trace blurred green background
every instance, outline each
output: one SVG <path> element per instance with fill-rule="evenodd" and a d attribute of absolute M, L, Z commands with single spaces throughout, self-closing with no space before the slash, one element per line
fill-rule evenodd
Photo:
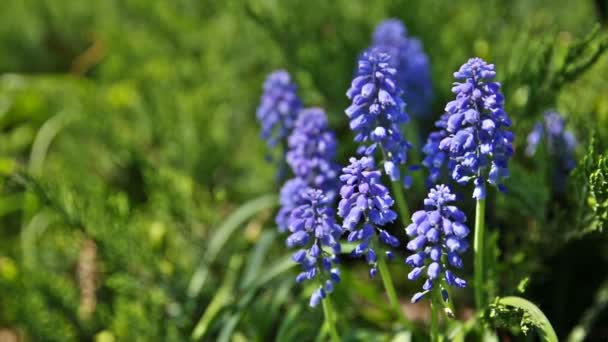
<path fill-rule="evenodd" d="M 307 298 L 312 288 L 295 285 L 282 238 L 275 234 L 273 205 L 278 188 L 273 165 L 268 164 L 254 113 L 266 73 L 282 67 L 293 73 L 305 105 L 325 107 L 341 143 L 339 161 L 343 164 L 355 150 L 343 110 L 357 55 L 369 45 L 374 26 L 385 18 L 401 18 L 411 35 L 420 38 L 431 61 L 435 92 L 434 115 L 418 123 L 424 137 L 451 97 L 452 73 L 472 55 L 495 62 L 517 138 L 509 194 L 490 197 L 488 222 L 493 256 L 491 294 L 520 294 L 540 305 L 564 341 L 574 326 L 584 326 L 586 340 L 606 340 L 608 333 L 608 245 L 604 227 L 606 182 L 591 183 L 593 172 L 608 178 L 608 163 L 596 160 L 608 143 L 608 58 L 602 55 L 608 44 L 605 28 L 598 27 L 606 18 L 606 1 L 350 1 L 299 1 L 101 0 L 95 1 L 7 0 L 0 8 L 0 340 L 65 341 L 180 341 L 192 338 L 214 341 L 314 340 L 323 319 L 320 310 L 308 309 Z M 365 264 L 345 258 L 343 282 L 333 297 L 346 340 L 390 340 L 394 337 L 392 317 L 378 280 L 368 282 Z M 550 107 L 563 113 L 580 142 L 578 157 L 587 163 L 577 170 L 566 195 L 554 193 L 547 171 L 553 161 L 546 155 L 533 160 L 523 155 L 526 134 Z M 405 304 L 417 285 L 406 282 L 407 267 L 396 261 L 391 267 L 406 312 L 424 326 L 428 314 L 423 307 Z M 471 317 L 472 292 L 465 290 L 457 293 L 458 318 Z M 419 208 L 425 189 L 421 185 L 406 194 L 411 208 Z M 517 329 L 501 328 L 499 336 L 522 338 Z M 393 231 L 404 241 L 402 228 L 394 226 Z M 594 151 L 587 152 L 594 133 Z M 470 217 L 474 208 L 465 206 Z"/>

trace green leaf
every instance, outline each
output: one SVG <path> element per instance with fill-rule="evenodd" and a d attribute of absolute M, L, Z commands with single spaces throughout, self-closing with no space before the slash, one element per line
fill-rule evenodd
<path fill-rule="evenodd" d="M 70 122 L 71 118 L 66 113 L 62 112 L 48 119 L 40 128 L 33 142 L 29 162 L 29 171 L 33 176 L 38 177 L 42 175 L 44 161 L 47 153 L 52 141 L 56 137 L 60 130 Z"/>
<path fill-rule="evenodd" d="M 557 342 L 558 340 L 557 336 L 550 322 L 541 310 L 531 302 L 523 298 L 514 296 L 498 298 L 492 306 L 490 317 L 495 318 L 508 318 L 507 321 L 516 317 L 519 317 L 521 330 L 525 333 L 531 326 L 535 329 L 542 341 L 549 342 Z"/>
<path fill-rule="evenodd" d="M 206 248 L 206 252 L 201 263 L 191 278 L 188 289 L 188 296 L 192 298 L 198 296 L 204 285 L 209 274 L 209 268 L 232 234 L 245 222 L 251 217 L 262 210 L 273 207 L 278 204 L 277 195 L 263 195 L 244 204 L 228 217 L 220 227 L 218 227 Z"/>
<path fill-rule="evenodd" d="M 276 341 L 288 341 L 293 340 L 297 333 L 298 329 L 303 326 L 297 324 L 301 321 L 298 318 L 301 311 L 301 306 L 297 305 L 293 305 L 288 311 L 286 315 L 283 319 L 277 333 Z"/>
<path fill-rule="evenodd" d="M 242 263 L 242 256 L 236 255 L 231 258 L 229 263 L 228 272 L 223 283 L 216 293 L 211 301 L 207 306 L 203 314 L 196 325 L 191 336 L 193 340 L 200 340 L 205 336 L 210 324 L 220 311 L 233 300 L 234 289 L 238 271 Z"/>
<path fill-rule="evenodd" d="M 258 273 L 261 275 L 249 286 L 245 288 L 248 292 L 241 296 L 236 306 L 236 312 L 232 314 L 223 328 L 220 334 L 224 338 L 229 338 L 232 334 L 244 312 L 245 312 L 249 305 L 254 299 L 257 292 L 276 277 L 292 268 L 296 265 L 291 259 L 291 256 L 285 256 L 267 268 Z"/>
<path fill-rule="evenodd" d="M 248 258 L 248 263 L 241 281 L 240 288 L 247 288 L 254 280 L 256 276 L 259 272 L 261 268 L 265 258 L 269 250 L 272 245 L 276 240 L 277 234 L 275 230 L 268 230 L 262 233 L 262 234 L 256 243 L 254 248 L 250 254 Z"/>
<path fill-rule="evenodd" d="M 53 221 L 54 217 L 48 210 L 42 210 L 35 215 L 25 227 L 21 230 L 21 247 L 23 255 L 23 261 L 26 268 L 34 269 L 37 264 L 37 253 L 39 249 L 37 245 L 37 240 L 44 232 Z"/>
<path fill-rule="evenodd" d="M 221 331 L 217 340 L 219 342 L 229 342 L 232 335 L 232 333 L 236 327 L 240 319 L 241 315 L 237 314 L 232 316 L 224 323 L 224 327 Z"/>

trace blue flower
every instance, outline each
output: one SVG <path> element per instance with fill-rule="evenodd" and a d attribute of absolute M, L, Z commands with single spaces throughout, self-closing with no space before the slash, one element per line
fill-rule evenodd
<path fill-rule="evenodd" d="M 422 116 L 429 113 L 431 103 L 433 95 L 432 83 L 430 65 L 427 55 L 424 53 L 421 42 L 417 39 L 407 36 L 407 31 L 402 22 L 396 19 L 389 19 L 380 23 L 377 27 L 374 33 L 372 47 L 391 56 L 390 65 L 397 70 L 396 81 L 399 86 L 403 91 L 403 98 L 407 102 L 409 111 L 417 116 Z"/>
<path fill-rule="evenodd" d="M 542 123 L 536 123 L 533 129 L 528 136 L 527 139 L 526 156 L 533 156 L 536 152 L 538 146 L 542 140 L 544 133 L 544 127 Z"/>
<path fill-rule="evenodd" d="M 429 173 L 427 180 L 427 186 L 430 187 L 438 182 L 442 172 L 442 168 L 447 159 L 447 153 L 443 151 L 439 148 L 440 143 L 444 138 L 448 136 L 448 132 L 446 131 L 447 123 L 447 119 L 449 118 L 449 114 L 443 114 L 438 121 L 434 125 L 440 129 L 430 133 L 425 144 L 422 149 L 422 151 L 425 156 L 421 164 L 428 169 Z"/>
<path fill-rule="evenodd" d="M 288 228 L 288 221 L 294 208 L 302 204 L 303 200 L 302 195 L 304 191 L 308 187 L 307 182 L 300 178 L 294 178 L 285 182 L 280 192 L 280 196 L 279 200 L 280 208 L 275 219 L 277 226 L 279 232 L 285 232 Z"/>
<path fill-rule="evenodd" d="M 339 269 L 335 267 L 337 263 L 336 254 L 340 253 L 340 246 L 339 239 L 343 231 L 341 227 L 335 222 L 335 214 L 327 198 L 322 191 L 309 188 L 302 193 L 302 204 L 293 209 L 288 220 L 288 225 L 290 233 L 286 240 L 287 247 L 300 249 L 292 255 L 292 260 L 300 264 L 303 271 L 295 278 L 298 283 L 306 280 L 321 279 L 322 285 L 311 295 L 310 304 L 313 308 L 320 303 L 321 299 L 325 298 L 327 293 L 333 292 L 334 284 L 340 281 Z"/>
<path fill-rule="evenodd" d="M 552 165 L 553 175 L 553 183 L 558 192 L 565 192 L 566 180 L 568 175 L 576 166 L 575 150 L 577 145 L 577 141 L 574 135 L 569 131 L 565 129 L 566 122 L 564 118 L 557 112 L 550 111 L 544 114 L 544 123 L 537 123 L 532 131 L 527 138 L 526 155 L 533 156 L 544 137 L 546 142 L 547 151 L 549 155 L 556 163 Z"/>
<path fill-rule="evenodd" d="M 405 102 L 400 98 L 402 91 L 396 82 L 397 70 L 390 66 L 389 62 L 391 58 L 388 54 L 382 53 L 374 49 L 363 54 L 358 63 L 357 75 L 352 82 L 351 86 L 347 92 L 347 97 L 352 100 L 352 104 L 345 111 L 349 119 L 350 128 L 356 133 L 355 142 L 369 142 L 370 146 L 362 146 L 359 151 L 366 155 L 372 156 L 379 145 L 386 154 L 384 169 L 393 181 L 400 179 L 399 166 L 407 162 L 407 150 L 412 146 L 403 136 L 401 132 L 401 125 L 409 121 L 409 117 L 404 111 Z"/>
<path fill-rule="evenodd" d="M 268 75 L 263 87 L 264 91 L 261 97 L 259 105 L 257 109 L 256 116 L 262 127 L 261 134 L 262 138 L 267 141 L 268 146 L 272 148 L 279 143 L 284 142 L 291 132 L 294 126 L 298 113 L 302 107 L 302 103 L 297 94 L 297 88 L 291 80 L 291 77 L 287 71 L 279 70 Z"/>
<path fill-rule="evenodd" d="M 334 161 L 336 153 L 336 139 L 334 133 L 329 130 L 327 119 L 324 111 L 319 108 L 309 108 L 301 111 L 297 120 L 293 131 L 288 140 L 288 144 L 289 150 L 286 156 L 287 161 L 296 177 L 306 180 L 307 184 L 316 189 L 323 190 L 331 202 L 337 194 L 338 184 L 338 176 L 339 166 Z"/>
<path fill-rule="evenodd" d="M 319 108 L 302 109 L 288 140 L 289 149 L 286 155 L 287 162 L 294 174 L 294 178 L 286 182 L 281 190 L 280 207 L 275 220 L 280 232 L 286 231 L 288 226 L 287 221 L 293 209 L 301 204 L 304 190 L 309 187 L 322 191 L 330 202 L 334 201 L 339 187 L 338 176 L 339 167 L 334 161 L 336 153 L 336 141 L 334 133 L 329 130 L 326 116 L 323 110 Z"/>
<path fill-rule="evenodd" d="M 438 185 L 429 191 L 428 197 L 424 200 L 425 210 L 416 211 L 412 216 L 412 223 L 406 229 L 406 234 L 412 238 L 407 245 L 407 249 L 414 253 L 406 258 L 405 263 L 414 268 L 408 275 L 409 280 L 416 280 L 422 275 L 426 278 L 422 292 L 416 293 L 412 298 L 413 303 L 417 302 L 437 284 L 440 286 L 445 300 L 448 292 L 443 288 L 443 282 L 451 286 L 466 287 L 466 281 L 456 276 L 452 269 L 460 269 L 464 266 L 461 255 L 470 247 L 467 239 L 470 229 L 465 225 L 466 215 L 455 206 L 449 204 L 457 198 L 446 185 Z"/>
<path fill-rule="evenodd" d="M 342 169 L 343 173 L 340 177 L 342 184 L 340 191 L 341 199 L 338 206 L 338 214 L 343 220 L 342 227 L 349 231 L 348 242 L 358 241 L 359 243 L 351 254 L 356 257 L 365 256 L 367 261 L 371 266 L 370 274 L 373 278 L 377 271 L 377 255 L 373 239 L 376 235 L 380 241 L 391 247 L 398 247 L 399 243 L 398 239 L 379 227 L 395 220 L 397 215 L 391 208 L 394 202 L 385 186 L 380 182 L 381 172 L 376 169 L 374 161 L 371 157 L 364 156 L 360 159 L 350 158 L 350 165 Z M 386 257 L 391 258 L 392 254 L 388 253 Z"/>
<path fill-rule="evenodd" d="M 508 161 L 513 153 L 512 143 L 514 139 L 513 133 L 505 129 L 511 126 L 511 121 L 504 110 L 504 98 L 500 91 L 500 83 L 491 81 L 496 75 L 493 64 L 488 64 L 480 58 L 472 58 L 454 73 L 455 78 L 462 82 L 455 82 L 451 92 L 456 93 L 456 99 L 447 104 L 445 110 L 448 115 L 445 128 L 446 136 L 439 142 L 439 150 L 445 152 L 449 160 L 447 165 L 453 179 L 460 184 L 466 184 L 473 179 L 475 186 L 473 197 L 477 199 L 484 199 L 486 194 L 485 182 L 498 186 L 499 190 L 504 190 L 504 186 L 500 183 L 502 179 L 508 176 Z"/>

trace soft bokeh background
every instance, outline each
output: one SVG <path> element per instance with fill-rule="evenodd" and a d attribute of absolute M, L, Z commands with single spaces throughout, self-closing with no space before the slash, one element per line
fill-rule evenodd
<path fill-rule="evenodd" d="M 287 252 L 273 225 L 273 205 L 278 187 L 273 166 L 267 163 L 254 112 L 266 73 L 281 67 L 293 73 L 305 104 L 325 107 L 340 140 L 340 163 L 355 151 L 343 110 L 357 55 L 369 44 L 374 26 L 384 18 L 401 18 L 411 35 L 420 38 L 431 61 L 435 91 L 434 114 L 418 123 L 423 138 L 449 98 L 453 72 L 472 55 L 495 62 L 517 138 L 509 194 L 490 197 L 488 226 L 491 231 L 492 294 L 519 294 L 539 304 L 564 340 L 576 325 L 585 324 L 587 340 L 606 340 L 608 333 L 608 244 L 600 213 L 590 210 L 599 192 L 589 193 L 589 173 L 595 170 L 591 156 L 588 170 L 579 170 L 566 195 L 554 193 L 547 171 L 552 160 L 544 155 L 533 160 L 523 155 L 525 136 L 546 109 L 555 108 L 568 117 L 568 126 L 579 139 L 579 160 L 586 154 L 592 133 L 596 134 L 594 155 L 600 155 L 608 139 L 608 58 L 601 55 L 608 45 L 605 29 L 595 26 L 607 18 L 606 1 L 362 1 L 340 0 L 275 1 L 123 0 L 83 1 L 7 0 L 0 8 L 0 340 L 182 341 L 194 335 L 205 340 L 314 340 L 322 320 L 321 311 L 308 309 L 307 298 L 313 288 L 294 285 L 294 272 L 281 263 Z M 343 284 L 333 296 L 347 340 L 391 339 L 394 323 L 379 281 L 368 281 L 364 263 L 346 259 Z M 423 325 L 428 314 L 424 305 L 406 305 L 417 284 L 407 284 L 407 267 L 396 261 L 391 267 L 404 308 Z M 460 320 L 471 316 L 471 289 L 456 293 Z M 419 185 L 407 194 L 410 208 L 418 208 L 425 189 Z M 521 336 L 516 329 L 501 329 L 500 336 Z M 462 204 L 472 218 L 472 203 Z M 391 228 L 404 241 L 401 227 Z"/>

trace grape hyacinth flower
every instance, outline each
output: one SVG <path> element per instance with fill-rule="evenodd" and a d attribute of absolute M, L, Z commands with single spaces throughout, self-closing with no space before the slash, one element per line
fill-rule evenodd
<path fill-rule="evenodd" d="M 334 133 L 329 129 L 325 112 L 319 108 L 303 109 L 297 119 L 292 133 L 289 138 L 288 151 L 286 155 L 287 162 L 294 174 L 294 178 L 285 182 L 281 190 L 280 203 L 281 207 L 275 219 L 279 232 L 285 232 L 288 227 L 287 220 L 290 216 L 293 209 L 301 204 L 304 190 L 309 187 L 322 191 L 330 202 L 334 201 L 339 188 L 338 175 L 338 166 L 334 161 L 336 153 L 336 141 Z"/>
<path fill-rule="evenodd" d="M 422 274 L 426 278 L 422 292 L 415 293 L 411 300 L 414 304 L 420 300 L 437 285 L 440 286 L 443 298 L 447 301 L 447 291 L 443 286 L 443 281 L 449 285 L 462 288 L 466 286 L 466 281 L 455 275 L 452 269 L 460 269 L 464 266 L 461 256 L 469 247 L 467 239 L 469 228 L 465 225 L 466 215 L 451 203 L 457 198 L 446 185 L 441 184 L 431 189 L 427 197 L 424 201 L 425 209 L 415 212 L 412 216 L 413 223 L 406 228 L 406 234 L 412 238 L 407 245 L 407 249 L 413 252 L 404 262 L 414 268 L 408 275 L 408 279 L 413 280 L 418 279 Z"/>
<path fill-rule="evenodd" d="M 438 121 L 434 125 L 440 129 L 430 133 L 424 146 L 422 147 L 422 151 L 425 156 L 421 164 L 428 169 L 429 173 L 426 183 L 429 188 L 438 182 L 441 176 L 442 168 L 447 159 L 447 153 L 439 149 L 439 144 L 444 138 L 448 136 L 448 132 L 446 130 L 449 114 L 443 114 Z"/>
<path fill-rule="evenodd" d="M 407 150 L 412 146 L 403 136 L 401 132 L 401 124 L 409 122 L 409 116 L 404 112 L 405 103 L 400 97 L 403 92 L 396 82 L 396 69 L 390 66 L 389 62 L 391 58 L 388 54 L 382 53 L 374 49 L 363 54 L 358 63 L 357 75 L 352 82 L 351 86 L 347 92 L 347 96 L 353 102 L 345 111 L 349 119 L 350 128 L 356 133 L 355 141 L 360 143 L 367 142 L 372 143 L 368 146 L 361 146 L 359 152 L 371 157 L 379 146 L 386 153 L 384 165 L 385 170 L 393 182 L 400 179 L 399 165 L 405 164 L 407 160 Z M 409 177 L 403 180 L 409 183 Z"/>
<path fill-rule="evenodd" d="M 380 183 L 381 173 L 375 167 L 374 159 L 363 155 L 360 159 L 350 158 L 350 165 L 344 168 L 340 179 L 343 185 L 340 190 L 341 199 L 338 205 L 338 215 L 343 218 L 343 228 L 349 232 L 348 242 L 358 241 L 359 243 L 351 254 L 356 257 L 365 256 L 368 263 L 371 267 L 369 276 L 374 277 L 377 272 L 377 253 L 372 239 L 377 236 L 380 241 L 391 247 L 398 247 L 399 243 L 398 239 L 379 227 L 395 220 L 397 215 L 391 208 L 394 202 L 385 186 Z M 387 251 L 387 257 L 392 259 L 392 253 Z"/>
<path fill-rule="evenodd" d="M 447 154 L 448 160 L 447 165 L 453 179 L 460 184 L 465 184 L 473 179 L 475 186 L 473 197 L 478 200 L 484 199 L 486 195 L 485 182 L 498 186 L 499 190 L 504 190 L 504 186 L 500 183 L 502 179 L 508 176 L 508 160 L 512 156 L 514 135 L 505 129 L 511 126 L 511 121 L 505 112 L 503 104 L 504 98 L 500 91 L 500 83 L 491 81 L 496 75 L 494 64 L 489 64 L 479 58 L 472 58 L 453 74 L 459 82 L 455 82 L 451 92 L 456 93 L 456 99 L 446 105 L 447 120 L 445 130 L 448 135 L 439 142 L 439 149 Z"/>
<path fill-rule="evenodd" d="M 284 233 L 288 228 L 288 221 L 292 211 L 297 207 L 302 204 L 303 200 L 302 195 L 307 188 L 307 183 L 302 179 L 296 177 L 285 182 L 280 192 L 280 196 L 279 200 L 280 208 L 275 219 L 277 226 L 279 232 Z"/>
<path fill-rule="evenodd" d="M 259 105 L 256 112 L 256 116 L 262 127 L 261 132 L 261 136 L 267 143 L 268 147 L 273 148 L 279 143 L 284 142 L 286 138 L 290 135 L 295 123 L 298 113 L 302 107 L 302 103 L 297 94 L 297 86 L 292 82 L 290 74 L 284 70 L 279 70 L 269 74 L 263 86 L 264 91 L 261 97 Z"/>
<path fill-rule="evenodd" d="M 322 190 L 331 202 L 337 194 L 338 186 L 338 174 L 339 166 L 334 161 L 336 153 L 336 139 L 334 133 L 329 130 L 326 114 L 321 108 L 309 108 L 301 111 L 295 125 L 293 132 L 288 140 L 288 144 L 289 150 L 286 155 L 287 161 L 296 177 L 306 180 L 307 184 L 316 189 Z"/>
<path fill-rule="evenodd" d="M 382 22 L 377 26 L 373 36 L 372 48 L 376 48 L 379 51 L 387 54 L 392 57 L 389 62 L 391 67 L 397 69 L 396 80 L 399 87 L 404 91 L 403 98 L 407 102 L 409 111 L 417 116 L 422 116 L 429 113 L 431 103 L 433 94 L 430 65 L 427 55 L 424 53 L 421 42 L 417 39 L 407 36 L 407 30 L 401 21 L 397 19 L 389 19 Z"/>
<path fill-rule="evenodd" d="M 288 224 L 290 234 L 286 240 L 287 248 L 301 248 L 293 254 L 292 260 L 300 264 L 303 270 L 295 279 L 299 283 L 305 280 L 320 279 L 323 284 L 314 291 L 310 299 L 310 306 L 315 307 L 334 289 L 334 285 L 340 281 L 340 271 L 335 266 L 337 262 L 336 254 L 340 253 L 340 246 L 339 239 L 343 231 L 341 227 L 335 222 L 335 215 L 329 201 L 322 191 L 309 188 L 302 193 L 302 204 L 296 207 L 291 213 Z"/>
<path fill-rule="evenodd" d="M 536 152 L 539 144 L 545 137 L 548 155 L 555 159 L 556 164 L 552 165 L 553 177 L 553 183 L 558 192 L 565 192 L 566 180 L 568 175 L 576 166 L 575 150 L 577 145 L 577 141 L 574 135 L 569 131 L 565 129 L 566 120 L 558 113 L 551 111 L 544 114 L 544 123 L 537 123 L 532 132 L 528 135 L 527 140 L 526 155 L 533 156 Z"/>

